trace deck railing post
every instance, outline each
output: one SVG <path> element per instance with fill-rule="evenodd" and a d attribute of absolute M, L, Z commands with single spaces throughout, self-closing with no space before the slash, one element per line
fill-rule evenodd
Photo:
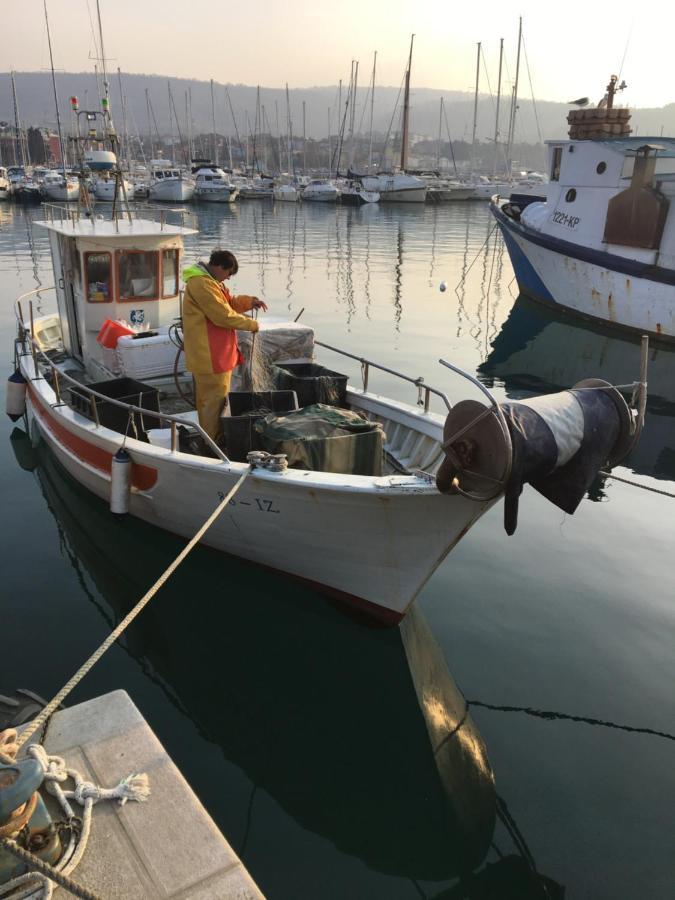
<path fill-rule="evenodd" d="M 30 326 L 30 330 L 31 352 L 33 360 L 35 377 L 36 379 L 40 377 L 35 344 L 34 321 L 33 302 L 29 300 Z"/>
<path fill-rule="evenodd" d="M 367 392 L 368 388 L 369 374 L 369 365 L 367 361 L 361 360 L 362 377 L 363 387 L 363 391 Z"/>
<path fill-rule="evenodd" d="M 175 421 L 171 421 L 171 451 L 176 453 L 177 447 L 177 425 Z"/>
<path fill-rule="evenodd" d="M 96 399 L 91 393 L 90 395 L 90 403 L 93 419 L 97 427 L 100 427 L 100 423 Z"/>

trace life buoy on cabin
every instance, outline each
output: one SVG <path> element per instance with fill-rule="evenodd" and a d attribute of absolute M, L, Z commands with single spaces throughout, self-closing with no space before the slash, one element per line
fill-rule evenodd
<path fill-rule="evenodd" d="M 122 446 L 114 455 L 112 459 L 111 470 L 110 497 L 110 509 L 113 514 L 123 515 L 129 512 L 131 489 L 132 461 L 127 451 Z"/>
<path fill-rule="evenodd" d="M 12 421 L 16 421 L 24 415 L 26 410 L 26 389 L 27 383 L 21 372 L 17 369 L 8 379 L 6 393 L 6 413 Z"/>

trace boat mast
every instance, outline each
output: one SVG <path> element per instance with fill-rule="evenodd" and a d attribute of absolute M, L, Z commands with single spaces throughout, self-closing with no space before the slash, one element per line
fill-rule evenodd
<path fill-rule="evenodd" d="M 290 104 L 288 84 L 286 82 L 286 94 L 287 116 L 287 166 L 289 175 L 291 175 L 293 167 L 292 162 L 292 142 L 291 121 Z"/>
<path fill-rule="evenodd" d="M 107 75 L 103 36 L 100 9 L 100 0 L 97 0 L 96 4 L 97 8 L 97 13 L 99 36 L 99 41 L 101 53 L 101 61 L 103 88 L 103 96 L 101 100 L 108 126 L 110 134 L 114 136 L 114 129 L 110 101 L 110 88 Z"/>
<path fill-rule="evenodd" d="M 409 57 L 405 78 L 405 86 L 403 116 L 403 120 L 401 150 L 401 158 L 400 165 L 401 171 L 405 171 L 407 163 L 408 149 L 409 125 L 409 105 L 410 84 L 411 68 L 414 38 L 414 33 L 411 37 Z"/>
<path fill-rule="evenodd" d="M 14 156 L 15 165 L 20 165 L 25 169 L 27 164 L 26 157 L 24 153 L 24 146 L 22 141 L 20 124 L 18 103 L 15 80 L 15 74 L 12 69 L 11 74 L 14 113 L 15 123 L 15 133 Z"/>
<path fill-rule="evenodd" d="M 150 141 L 151 160 L 155 160 L 155 153 L 153 135 L 152 128 L 151 113 L 151 109 L 148 89 L 146 87 L 145 91 L 146 103 L 146 111 Z"/>
<path fill-rule="evenodd" d="M 377 50 L 374 53 L 374 58 L 372 74 L 371 91 L 370 119 L 369 138 L 368 172 L 370 174 L 372 167 L 373 128 L 374 104 L 375 79 L 376 73 Z"/>
<path fill-rule="evenodd" d="M 121 75 L 121 71 L 119 66 L 117 70 L 123 125 L 124 145 L 127 167 L 127 171 L 131 173 L 131 165 L 129 141 L 129 137 L 127 125 L 126 110 L 126 104 L 123 91 Z"/>
<path fill-rule="evenodd" d="M 303 173 L 305 173 L 307 168 L 306 149 L 306 103 L 303 99 L 302 104 L 302 111 L 303 133 Z"/>
<path fill-rule="evenodd" d="M 481 44 L 479 41 L 477 47 L 477 56 L 476 73 L 475 88 L 474 105 L 473 124 L 472 137 L 471 160 L 471 173 L 474 174 L 475 164 L 475 152 L 477 121 L 477 114 L 479 87 L 480 66 Z"/>
<path fill-rule="evenodd" d="M 216 140 L 215 106 L 214 93 L 214 83 L 212 78 L 210 81 L 211 104 L 212 112 L 212 156 L 217 167 L 218 165 L 218 152 Z"/>
<path fill-rule="evenodd" d="M 328 136 L 327 140 L 328 156 L 328 176 L 330 180 L 331 174 L 332 161 L 331 158 L 331 109 L 332 108 L 328 107 L 327 119 L 328 125 Z"/>
<path fill-rule="evenodd" d="M 509 133 L 509 138 L 507 146 L 507 177 L 511 177 L 512 163 L 512 155 L 513 145 L 515 141 L 515 131 L 517 108 L 519 73 L 522 38 L 522 16 L 519 19 L 519 28 L 517 54 L 516 71 L 511 110 Z"/>
<path fill-rule="evenodd" d="M 188 143 L 188 152 L 191 162 L 195 154 L 194 155 L 193 139 L 193 130 L 192 107 L 192 100 L 191 87 L 185 91 L 186 109 L 187 129 L 188 133 L 187 137 Z"/>
<path fill-rule="evenodd" d="M 501 92 L 502 68 L 503 60 L 503 49 L 504 39 L 500 38 L 500 45 L 499 66 L 496 105 L 495 126 L 493 148 L 494 155 L 493 166 L 493 178 L 496 172 L 498 157 L 499 123 L 500 110 Z"/>
<path fill-rule="evenodd" d="M 62 169 L 65 177 L 65 169 L 66 163 L 65 150 L 62 132 L 55 75 L 51 38 L 48 16 L 46 0 L 44 0 L 44 9 L 50 59 L 50 64 L 54 97 L 58 135 Z"/>
<path fill-rule="evenodd" d="M 440 101 L 439 123 L 438 134 L 437 152 L 436 167 L 437 171 L 440 171 L 441 145 L 441 134 L 443 115 L 444 100 L 441 96 Z"/>
<path fill-rule="evenodd" d="M 349 169 L 353 170 L 354 166 L 355 152 L 355 128 L 356 102 L 359 62 L 355 61 L 352 87 L 351 92 L 350 139 L 350 148 Z"/>

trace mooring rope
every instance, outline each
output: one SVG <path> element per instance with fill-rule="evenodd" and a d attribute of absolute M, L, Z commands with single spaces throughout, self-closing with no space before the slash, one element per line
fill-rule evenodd
<path fill-rule="evenodd" d="M 52 896 L 51 882 L 55 883 L 73 895 L 84 900 L 103 900 L 100 896 L 85 888 L 47 863 L 39 857 L 19 846 L 14 840 L 7 838 L 0 838 L 0 846 L 16 857 L 28 867 L 30 871 L 13 879 L 9 883 L 0 886 L 0 896 L 4 895 L 7 889 L 15 891 L 22 887 L 26 887 L 31 894 L 22 893 L 23 897 L 34 896 L 34 891 L 41 890 L 41 898 L 48 898 Z M 35 883 L 32 888 L 28 888 L 31 882 Z"/>
<path fill-rule="evenodd" d="M 250 466 L 241 476 L 182 551 L 167 568 L 137 604 L 110 634 L 94 653 L 84 663 L 51 701 L 20 735 L 17 740 L 17 749 L 27 742 L 32 736 L 53 713 L 68 695 L 114 643 L 160 589 L 188 555 L 219 516 L 242 485 L 252 470 Z"/>
<path fill-rule="evenodd" d="M 600 470 L 599 474 L 604 477 L 609 478 L 634 487 L 660 495 L 675 499 L 675 493 L 670 492 L 665 490 L 656 488 L 634 481 L 624 478 L 604 470 Z"/>

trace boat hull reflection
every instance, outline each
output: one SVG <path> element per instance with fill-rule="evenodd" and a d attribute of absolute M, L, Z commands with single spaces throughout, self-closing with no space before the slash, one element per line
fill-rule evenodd
<path fill-rule="evenodd" d="M 287 583 L 239 560 L 230 559 L 225 582 L 220 555 L 207 548 L 198 548 L 130 629 L 125 641 L 131 653 L 149 664 L 208 741 L 218 744 L 226 758 L 240 767 L 254 786 L 268 792 L 299 825 L 330 840 L 341 852 L 357 857 L 375 871 L 407 878 L 445 880 L 478 867 L 488 851 L 495 824 L 495 785 L 482 739 L 419 611 L 413 610 L 402 629 L 366 629 L 330 606 L 316 603 L 311 591 Z M 110 515 L 107 505 L 82 488 L 65 471 L 43 443 L 37 449 L 37 478 L 74 565 L 85 570 L 116 619 L 123 617 L 184 544 L 130 517 L 121 521 Z M 241 821 L 219 821 L 225 833 L 241 831 Z"/>

